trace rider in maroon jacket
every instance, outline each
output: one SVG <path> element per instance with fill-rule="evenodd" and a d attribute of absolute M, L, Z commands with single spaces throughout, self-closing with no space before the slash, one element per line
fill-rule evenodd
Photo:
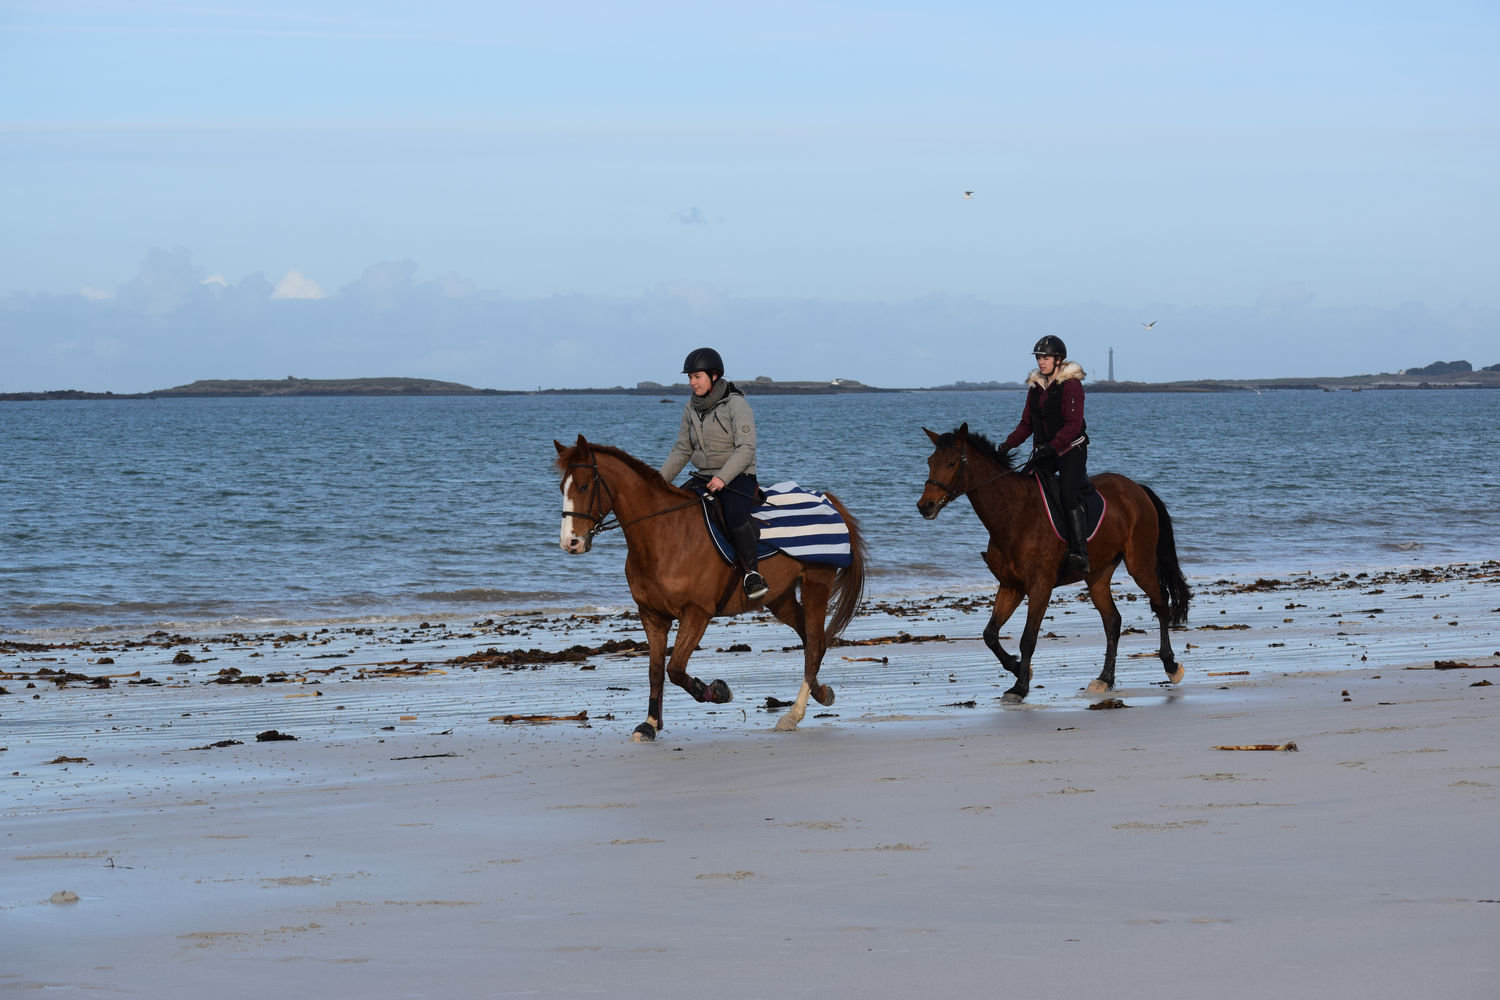
<path fill-rule="evenodd" d="M 1028 377 L 1028 394 L 1019 424 L 1004 441 L 1004 450 L 1014 448 L 1031 436 L 1034 440 L 1034 449 L 1029 465 L 1038 472 L 1058 475 L 1061 501 L 1065 514 L 1068 539 L 1067 570 L 1088 574 L 1087 534 L 1083 500 L 1084 490 L 1091 489 L 1086 468 L 1088 440 L 1084 415 L 1084 370 L 1077 363 L 1066 360 L 1066 346 L 1060 338 L 1047 334 L 1032 348 L 1038 366 Z"/>

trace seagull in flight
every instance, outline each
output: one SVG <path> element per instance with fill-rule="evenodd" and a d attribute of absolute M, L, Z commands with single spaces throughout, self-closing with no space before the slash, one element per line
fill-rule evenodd
<path fill-rule="evenodd" d="M 1144 322 L 1140 323 L 1145 329 L 1149 330 L 1153 329 L 1157 322 L 1158 321 L 1152 321 L 1148 323 Z"/>
<path fill-rule="evenodd" d="M 973 190 L 965 190 L 963 193 L 963 199 L 971 199 L 973 194 Z"/>

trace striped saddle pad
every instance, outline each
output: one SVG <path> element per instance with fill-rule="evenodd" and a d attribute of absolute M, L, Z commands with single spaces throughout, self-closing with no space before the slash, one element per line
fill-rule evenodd
<path fill-rule="evenodd" d="M 760 558 L 781 552 L 801 561 L 823 563 L 847 568 L 852 562 L 848 530 L 842 518 L 823 493 L 803 488 L 789 481 L 762 488 L 767 501 L 750 512 L 760 527 Z M 705 508 L 705 519 L 721 556 L 729 563 L 734 561 L 732 547 Z"/>

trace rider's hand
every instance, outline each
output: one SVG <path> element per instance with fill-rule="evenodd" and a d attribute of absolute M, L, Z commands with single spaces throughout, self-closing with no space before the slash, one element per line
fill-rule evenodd
<path fill-rule="evenodd" d="M 716 475 L 710 479 L 707 485 L 707 489 L 711 492 L 719 492 L 725 485 L 724 481 Z"/>
<path fill-rule="evenodd" d="M 1033 461 L 1043 458 L 1049 455 L 1053 454 L 1053 448 L 1051 444 L 1046 441 L 1035 446 L 1032 457 Z"/>

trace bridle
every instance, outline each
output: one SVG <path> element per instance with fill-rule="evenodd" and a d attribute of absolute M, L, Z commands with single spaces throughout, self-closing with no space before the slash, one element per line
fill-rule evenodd
<path fill-rule="evenodd" d="M 569 510 L 565 508 L 561 511 L 563 517 L 576 517 L 590 521 L 591 525 L 584 536 L 590 546 L 594 538 L 602 532 L 628 526 L 644 520 L 688 507 L 701 502 L 696 498 L 622 522 L 613 514 L 614 498 L 612 490 L 601 475 L 596 459 L 588 463 L 574 462 L 568 466 L 570 474 L 575 469 L 589 469 L 592 473 L 592 480 L 587 511 Z M 601 504 L 601 495 L 607 498 L 607 503 Z M 594 513 L 597 509 L 603 513 Z"/>
<path fill-rule="evenodd" d="M 957 485 L 968 473 L 967 439 L 963 438 L 959 444 L 959 467 L 952 483 L 947 484 L 928 477 L 924 485 L 935 486 L 944 491 L 944 495 L 939 501 L 933 516 L 958 497 L 968 494 L 1001 478 L 1005 473 L 1001 472 L 980 483 L 958 490 Z"/>
<path fill-rule="evenodd" d="M 587 464 L 581 463 L 569 463 L 569 475 L 575 469 L 587 468 L 593 472 L 589 496 L 587 512 L 568 510 L 565 506 L 561 513 L 563 517 L 575 517 L 588 520 L 592 523 L 585 536 L 589 545 L 599 533 L 620 526 L 617 517 L 612 521 L 608 512 L 612 510 L 614 501 L 612 491 L 601 475 L 596 460 Z M 603 494 L 608 496 L 608 504 L 600 507 L 601 485 Z M 593 513 L 598 508 L 606 513 Z"/>

